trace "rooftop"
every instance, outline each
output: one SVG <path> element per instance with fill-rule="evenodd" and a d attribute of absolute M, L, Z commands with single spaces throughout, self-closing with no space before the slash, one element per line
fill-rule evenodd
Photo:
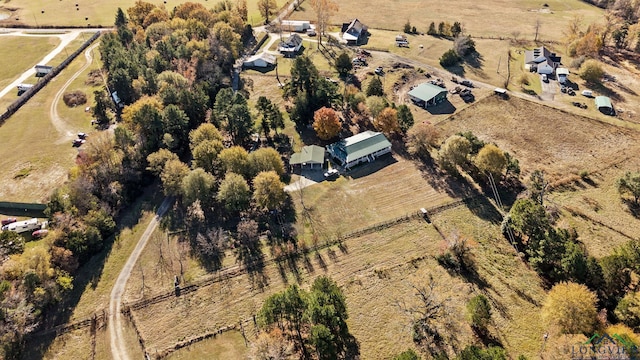
<path fill-rule="evenodd" d="M 367 131 L 363 132 L 329 145 L 334 155 L 342 159 L 343 161 L 348 162 L 361 158 L 391 146 L 391 144 L 383 134 L 379 132 Z"/>
<path fill-rule="evenodd" d="M 598 96 L 596 97 L 595 98 L 595 103 L 597 108 L 605 107 L 608 108 L 612 108 L 612 106 L 611 102 L 609 98 L 605 96 Z"/>
<path fill-rule="evenodd" d="M 411 96 L 419 99 L 423 101 L 428 101 L 432 99 L 442 92 L 446 92 L 446 90 L 436 85 L 427 82 L 419 85 L 407 93 Z"/>
<path fill-rule="evenodd" d="M 314 145 L 304 146 L 299 153 L 294 153 L 291 157 L 289 163 L 290 165 L 305 164 L 305 163 L 312 164 L 323 164 L 324 162 L 325 149 L 322 147 Z"/>

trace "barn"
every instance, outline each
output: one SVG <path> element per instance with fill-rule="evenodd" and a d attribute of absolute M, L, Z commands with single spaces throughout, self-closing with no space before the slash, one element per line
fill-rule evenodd
<path fill-rule="evenodd" d="M 274 55 L 262 52 L 264 53 L 259 53 L 252 56 L 246 59 L 243 63 L 243 67 L 248 68 L 267 68 L 275 66 L 276 62 L 276 58 Z"/>
<path fill-rule="evenodd" d="M 348 169 L 360 163 L 373 161 L 380 156 L 391 152 L 391 144 L 385 136 L 381 132 L 365 131 L 327 146 L 327 150 L 334 160 L 341 165 Z"/>
<path fill-rule="evenodd" d="M 430 106 L 434 106 L 446 100 L 447 98 L 447 90 L 441 87 L 427 82 L 419 85 L 408 92 L 409 98 L 417 105 L 426 108 Z"/>

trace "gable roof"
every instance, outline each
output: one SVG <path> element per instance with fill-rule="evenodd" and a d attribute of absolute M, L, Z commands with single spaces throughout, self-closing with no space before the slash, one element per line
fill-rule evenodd
<path fill-rule="evenodd" d="M 303 39 L 297 34 L 292 34 L 287 40 L 280 43 L 279 46 L 279 50 L 281 51 L 285 50 L 286 51 L 290 51 L 294 49 L 297 51 L 301 45 L 303 41 Z"/>
<path fill-rule="evenodd" d="M 542 47 L 531 49 L 533 50 L 525 50 L 525 58 L 524 60 L 525 64 L 538 64 L 545 63 L 554 68 L 561 62 L 561 57 L 558 56 L 553 52 L 543 46 Z"/>
<path fill-rule="evenodd" d="M 569 75 L 569 69 L 565 68 L 559 67 L 556 70 L 556 75 Z"/>
<path fill-rule="evenodd" d="M 409 91 L 409 95 L 423 101 L 428 101 L 432 99 L 442 92 L 447 92 L 446 90 L 436 85 L 427 82 L 419 85 L 413 89 Z"/>
<path fill-rule="evenodd" d="M 343 32 L 343 39 L 349 41 L 357 41 L 368 29 L 366 25 L 365 25 L 356 18 L 349 24 Z"/>
<path fill-rule="evenodd" d="M 263 52 L 254 55 L 248 58 L 243 62 L 245 65 L 253 63 L 257 60 L 262 60 L 266 62 L 268 64 L 272 64 L 272 65 L 276 63 L 276 58 L 274 55 L 267 53 Z"/>
<path fill-rule="evenodd" d="M 386 148 L 390 148 L 391 144 L 383 134 L 379 132 L 374 132 L 368 130 L 332 144 L 328 146 L 329 150 L 337 157 L 347 163 L 377 152 Z"/>
<path fill-rule="evenodd" d="M 289 164 L 292 165 L 307 163 L 312 164 L 324 164 L 325 149 L 322 147 L 314 145 L 309 146 L 304 146 L 301 151 L 301 152 L 293 154 L 290 159 Z"/>

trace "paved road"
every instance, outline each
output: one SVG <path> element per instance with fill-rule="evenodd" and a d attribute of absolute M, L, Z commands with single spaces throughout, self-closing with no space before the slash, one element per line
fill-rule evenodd
<path fill-rule="evenodd" d="M 85 54 L 86 63 L 62 86 L 56 94 L 54 100 L 51 105 L 49 114 L 52 123 L 56 129 L 61 134 L 62 138 L 57 142 L 60 143 L 69 140 L 74 137 L 74 131 L 68 127 L 66 123 L 60 117 L 57 110 L 59 102 L 67 88 L 78 77 L 92 64 L 93 60 L 92 52 L 100 43 L 95 43 L 85 50 L 84 54 Z"/>
<path fill-rule="evenodd" d="M 121 311 L 122 297 L 126 284 L 135 265 L 141 253 L 145 247 L 151 235 L 157 227 L 161 218 L 169 208 L 173 202 L 173 198 L 166 197 L 157 211 L 155 216 L 149 224 L 122 269 L 115 283 L 110 296 L 109 313 L 109 325 L 110 343 L 112 359 L 117 360 L 129 360 L 126 341 L 124 340 L 122 315 Z"/>
<path fill-rule="evenodd" d="M 67 32 L 63 34 L 52 34 L 45 32 L 34 34 L 30 29 L 28 34 L 23 31 L 3 32 L 0 28 L 0 36 L 29 36 L 40 37 L 45 36 L 50 37 L 54 36 L 60 38 L 61 41 L 59 45 L 42 59 L 37 64 L 46 64 L 63 51 L 66 46 L 79 36 L 82 31 L 77 29 L 76 30 Z M 22 83 L 32 83 L 36 81 L 36 79 L 32 77 L 35 76 L 35 68 L 31 68 L 26 71 L 17 79 L 0 91 L 0 99 L 12 91 L 17 92 L 17 86 Z M 59 32 L 62 30 L 56 30 Z"/>

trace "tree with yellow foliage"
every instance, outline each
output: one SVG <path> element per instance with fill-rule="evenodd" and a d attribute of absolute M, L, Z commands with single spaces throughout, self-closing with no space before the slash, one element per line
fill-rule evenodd
<path fill-rule="evenodd" d="M 382 132 L 387 135 L 397 132 L 399 129 L 398 121 L 397 110 L 389 107 L 387 107 L 382 110 L 374 120 L 373 124 L 377 130 Z"/>
<path fill-rule="evenodd" d="M 596 303 L 598 299 L 595 293 L 589 290 L 585 285 L 568 282 L 562 282 L 555 285 L 548 294 L 542 309 L 542 316 L 545 321 L 559 326 L 561 332 L 567 334 L 591 333 L 594 329 L 597 321 L 597 314 Z"/>
<path fill-rule="evenodd" d="M 496 146 L 492 144 L 487 144 L 481 149 L 475 159 L 475 163 L 478 168 L 482 171 L 488 174 L 495 176 L 499 176 L 503 173 L 506 168 L 507 164 L 507 159 L 504 152 Z"/>
<path fill-rule="evenodd" d="M 311 6 L 317 14 L 317 28 L 316 28 L 319 38 L 319 44 L 323 43 L 322 42 L 322 36 L 325 32 L 330 18 L 338 11 L 339 7 L 337 3 L 331 0 L 311 0 Z"/>

